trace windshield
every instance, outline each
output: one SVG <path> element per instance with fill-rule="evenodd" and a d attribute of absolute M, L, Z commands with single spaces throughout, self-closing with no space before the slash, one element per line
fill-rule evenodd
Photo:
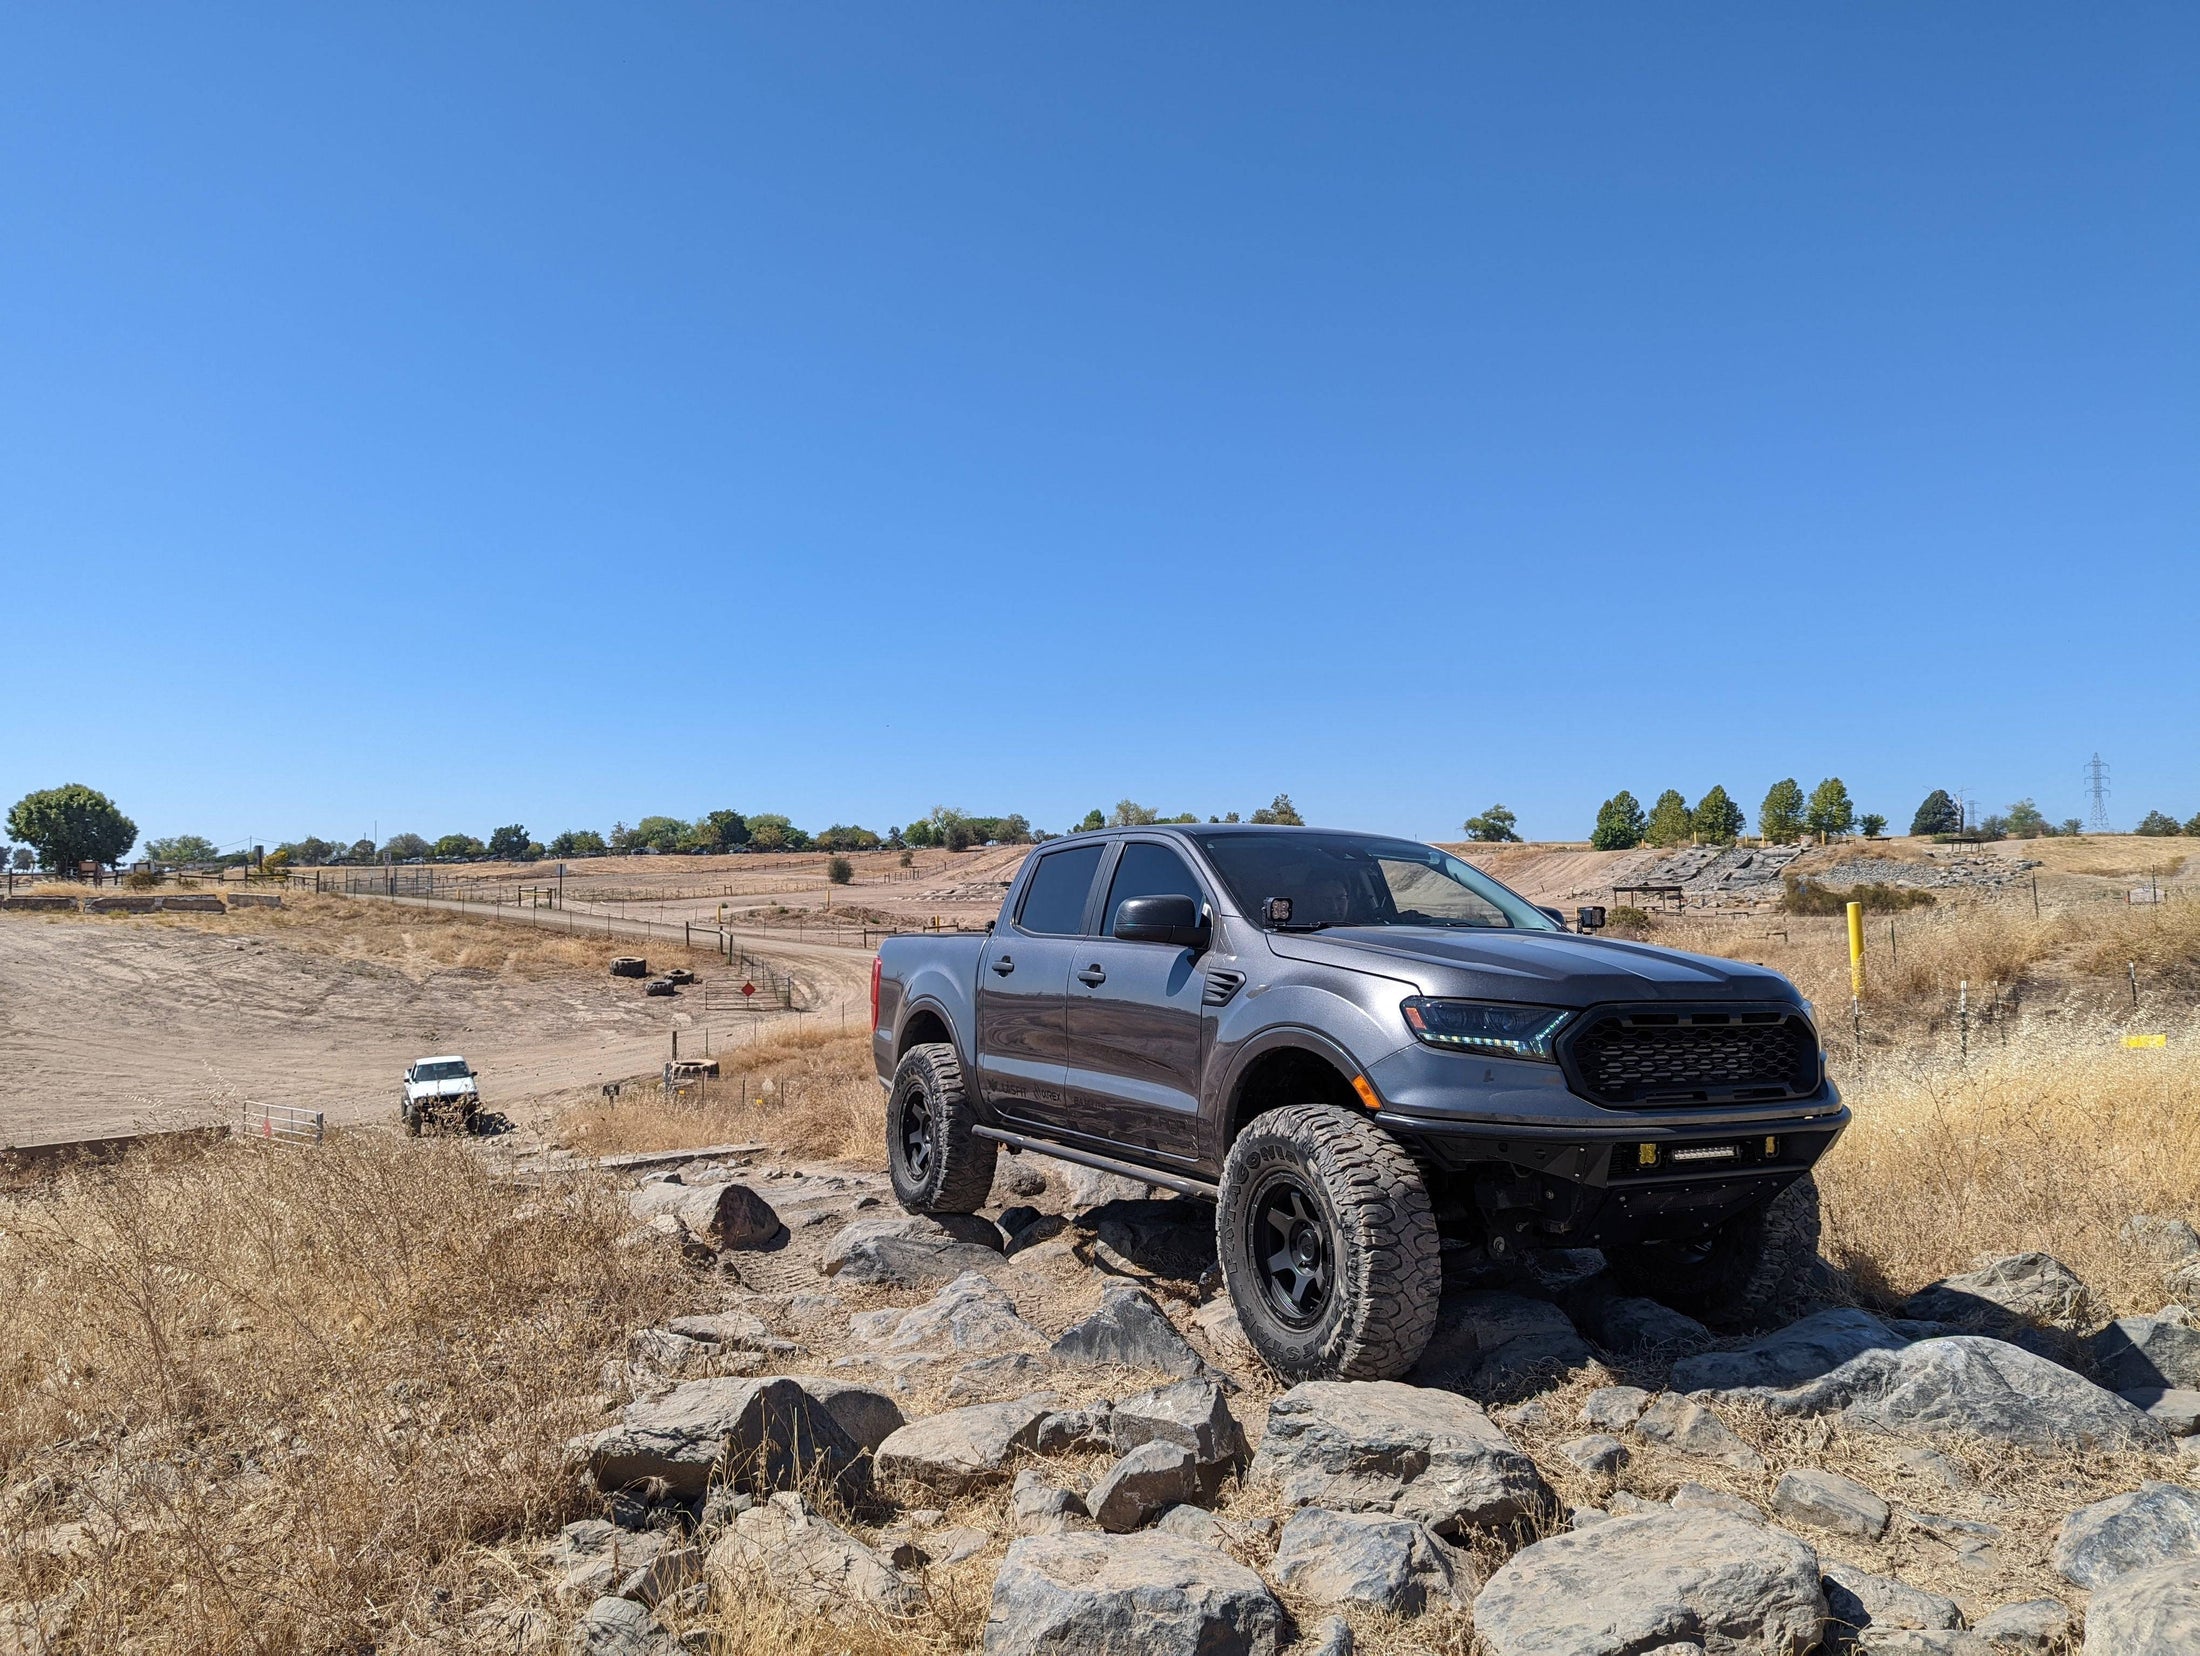
<path fill-rule="evenodd" d="M 1319 929 L 1335 926 L 1410 926 L 1551 931 L 1561 929 L 1532 905 L 1455 857 L 1424 844 L 1349 834 L 1208 831 L 1195 836 L 1245 914 L 1263 920 L 1268 900 L 1287 897 L 1293 905 L 1287 929 Z"/>
<path fill-rule="evenodd" d="M 423 1082 L 465 1079 L 470 1073 L 467 1063 L 462 1059 L 454 1059 L 416 1065 L 415 1080 Z"/>

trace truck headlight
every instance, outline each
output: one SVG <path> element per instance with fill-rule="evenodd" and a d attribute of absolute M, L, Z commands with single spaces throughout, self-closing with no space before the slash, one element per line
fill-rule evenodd
<path fill-rule="evenodd" d="M 1538 1006 L 1416 997 L 1407 998 L 1400 1007 L 1410 1030 L 1423 1044 L 1487 1056 L 1554 1062 L 1553 1040 L 1572 1015 L 1569 1010 Z"/>

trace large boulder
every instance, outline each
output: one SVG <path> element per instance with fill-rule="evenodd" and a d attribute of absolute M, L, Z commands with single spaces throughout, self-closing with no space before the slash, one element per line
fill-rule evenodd
<path fill-rule="evenodd" d="M 2039 1599 L 2004 1605 L 1980 1618 L 1972 1629 L 1998 1650 L 2016 1656 L 2053 1656 L 2068 1649 L 2075 1620 L 2069 1608 L 2057 1599 Z"/>
<path fill-rule="evenodd" d="M 1389 1512 L 1419 1521 L 1447 1537 L 1469 1528 L 1509 1525 L 1546 1510 L 1552 1496 L 1531 1459 L 1515 1447 L 1476 1404 L 1456 1394 L 1394 1382 L 1312 1382 L 1297 1385 L 1270 1406 L 1265 1437 L 1250 1469 L 1250 1480 L 1275 1482 L 1292 1505 L 1317 1505 L 1335 1510 Z"/>
<path fill-rule="evenodd" d="M 1783 1519 L 1859 1539 L 1876 1541 L 1885 1534 L 1893 1514 L 1888 1504 L 1865 1486 L 1836 1472 L 1796 1468 L 1782 1475 L 1772 1493 L 1771 1511 Z"/>
<path fill-rule="evenodd" d="M 1179 1443 L 1148 1441 L 1123 1455 L 1103 1473 L 1084 1498 L 1089 1510 L 1102 1529 L 1118 1535 L 1131 1532 L 1172 1507 L 1202 1500 L 1205 1480 L 1191 1450 Z"/>
<path fill-rule="evenodd" d="M 733 1591 L 759 1576 L 800 1609 L 836 1620 L 862 1610 L 901 1614 L 915 1607 L 919 1595 L 883 1555 L 816 1513 L 800 1493 L 787 1491 L 736 1515 L 733 1526 L 710 1551 L 707 1570 L 715 1585 Z"/>
<path fill-rule="evenodd" d="M 985 1276 L 974 1272 L 959 1276 L 926 1304 L 906 1311 L 890 1309 L 860 1314 L 851 1321 L 850 1338 L 857 1346 L 888 1354 L 986 1354 L 1044 1349 L 1046 1336 L 1021 1317 L 1013 1300 Z"/>
<path fill-rule="evenodd" d="M 2115 1496 L 2079 1509 L 2066 1518 L 2053 1552 L 2053 1563 L 2064 1579 L 2084 1588 L 2094 1589 L 2132 1572 L 2172 1559 L 2200 1560 L 2200 1491 L 2183 1484 L 2148 1481 L 2136 1492 Z"/>
<path fill-rule="evenodd" d="M 2043 1453 L 2079 1448 L 2163 1452 L 2172 1441 L 2159 1425 L 2124 1400 L 2055 1363 L 2007 1343 L 1978 1335 L 1927 1339 L 1898 1350 L 1869 1350 L 1815 1381 L 1785 1390 L 1746 1389 L 1727 1396 L 1757 1402 L 1776 1415 L 1811 1416 L 1838 1412 L 1852 1427 L 1959 1441 L 1979 1438 Z"/>
<path fill-rule="evenodd" d="M 1204 1362 L 1145 1291 L 1122 1280 L 1105 1283 L 1101 1305 L 1094 1313 L 1067 1329 L 1053 1344 L 1050 1352 L 1057 1361 L 1078 1366 L 1116 1366 L 1190 1376 L 1204 1372 Z"/>
<path fill-rule="evenodd" d="M 1006 1509 L 1011 1528 L 1019 1535 L 1064 1533 L 1073 1530 L 1089 1530 L 1094 1526 L 1084 1500 L 1075 1493 L 1052 1484 L 1038 1467 L 1026 1467 L 1016 1473 Z"/>
<path fill-rule="evenodd" d="M 1468 1604 L 1478 1583 L 1470 1562 L 1423 1524 L 1406 1519 L 1309 1507 L 1300 1509 L 1284 1527 L 1274 1559 L 1273 1578 L 1308 1599 L 1323 1604 L 1355 1603 L 1404 1616 L 1419 1615 L 1436 1603 Z"/>
<path fill-rule="evenodd" d="M 636 1219 L 647 1221 L 666 1214 L 679 1218 L 689 1231 L 723 1249 L 753 1249 L 769 1243 L 781 1233 L 782 1223 L 773 1208 L 750 1188 L 737 1182 L 694 1186 L 654 1182 L 637 1189 L 629 1198 L 629 1210 Z"/>
<path fill-rule="evenodd" d="M 1026 1537 L 1012 1543 L 995 1581 L 982 1645 L 987 1656 L 1068 1656 L 1084 1652 L 1138 1652 L 1140 1656 L 1276 1656 L 1289 1625 L 1282 1607 L 1257 1574 L 1217 1550 L 1161 1532 L 1149 1531 L 1129 1536 L 1078 1534 Z"/>
<path fill-rule="evenodd" d="M 871 1389 L 817 1376 L 764 1377 L 691 1380 L 663 1395 L 630 1403 L 615 1425 L 582 1442 L 589 1469 L 599 1489 L 615 1490 L 657 1478 L 675 1495 L 691 1498 L 704 1494 L 718 1468 L 737 1486 L 759 1493 L 794 1487 L 809 1478 L 863 1483 L 871 1454 L 903 1421 L 893 1400 Z"/>
<path fill-rule="evenodd" d="M 566 1648 L 570 1656 L 685 1656 L 685 1646 L 658 1623 L 649 1608 L 634 1599 L 607 1595 L 596 1600 L 570 1634 Z M 47 1649 L 43 1642 L 25 1646 L 26 1652 Z"/>
<path fill-rule="evenodd" d="M 1674 1364 L 1669 1381 L 1675 1391 L 1726 1390 L 1748 1387 L 1786 1388 L 1819 1378 L 1868 1351 L 1897 1349 L 1909 1343 L 1906 1338 L 1869 1313 L 1853 1308 L 1837 1308 L 1808 1316 L 1736 1349 L 1701 1353 Z"/>
<path fill-rule="evenodd" d="M 1764 1459 L 1705 1406 L 1668 1392 L 1655 1398 L 1635 1423 L 1634 1431 L 1644 1440 L 1686 1455 L 1710 1459 L 1740 1471 L 1757 1472 L 1766 1469 Z"/>
<path fill-rule="evenodd" d="M 1592 1360 L 1591 1348 L 1565 1312 L 1551 1301 L 1499 1290 L 1470 1290 L 1444 1295 L 1440 1308 L 1437 1331 L 1412 1372 L 1417 1383 L 1463 1389 L 1485 1396 L 1520 1392 L 1545 1383 Z"/>
<path fill-rule="evenodd" d="M 922 1288 L 950 1283 L 966 1273 L 995 1270 L 1003 1265 L 1000 1233 L 990 1222 L 974 1216 L 935 1216 L 902 1214 L 854 1220 L 830 1240 L 819 1263 L 824 1273 L 849 1283 L 883 1287 Z"/>
<path fill-rule="evenodd" d="M 1958 1629 L 1964 1626 L 1964 1614 L 1955 1600 L 1914 1587 L 1893 1578 L 1873 1574 L 1836 1561 L 1823 1564 L 1823 1586 L 1832 1630 L 1856 1633 L 1869 1629 Z"/>
<path fill-rule="evenodd" d="M 2093 1595 L 2087 1610 L 2083 1656 L 2189 1656 L 2200 1647 L 2200 1564 L 2188 1559 L 2167 1562 L 2126 1574 Z"/>
<path fill-rule="evenodd" d="M 2103 1328 L 2087 1342 L 2087 1355 L 2104 1384 L 2117 1391 L 2151 1388 L 2200 1388 L 2200 1332 L 2178 1317 L 2121 1317 Z"/>
<path fill-rule="evenodd" d="M 1607 1351 L 1625 1355 L 1656 1354 L 1677 1357 L 1699 1353 L 1714 1342 L 1711 1331 L 1700 1322 L 1653 1299 L 1636 1296 L 1587 1297 L 1577 1312 L 1577 1320 L 1589 1335 Z"/>
<path fill-rule="evenodd" d="M 2175 1437 L 2190 1437 L 2200 1432 L 2200 1389 L 2144 1387 L 2121 1391 L 2119 1395 L 2146 1413 Z"/>
<path fill-rule="evenodd" d="M 1818 1560 L 1812 1549 L 1792 1536 L 1716 1511 L 1670 1511 L 1609 1520 L 1530 1545 L 1497 1571 L 1475 1600 L 1474 1624 L 1490 1656 L 1638 1656 L 1667 1644 L 1696 1645 L 1727 1656 L 1802 1656 L 1817 1649 L 1827 1621 Z"/>
<path fill-rule="evenodd" d="M 1944 1278 L 1911 1295 L 1903 1307 L 1909 1317 L 1960 1326 L 1999 1330 L 2016 1320 L 2073 1331 L 2088 1325 L 2090 1296 L 2085 1284 L 2064 1264 L 2045 1252 L 2030 1252 L 1982 1261 L 1973 1271 Z"/>
<path fill-rule="evenodd" d="M 1057 1409 L 1061 1400 L 1050 1393 L 1014 1401 L 973 1405 L 907 1423 L 879 1444 L 874 1461 L 879 1477 L 916 1486 L 945 1498 L 957 1497 L 1008 1476 L 1010 1457 L 1035 1445 L 1039 1424 Z"/>
<path fill-rule="evenodd" d="M 1151 1442 L 1173 1443 L 1188 1450 L 1201 1471 L 1205 1491 L 1211 1498 L 1227 1475 L 1243 1473 L 1251 1453 L 1244 1431 L 1232 1414 L 1220 1387 L 1206 1379 L 1186 1379 L 1118 1401 L 1106 1417 L 1106 1434 L 1120 1452 Z"/>
<path fill-rule="evenodd" d="M 1094 1234 L 1099 1257 L 1113 1268 L 1131 1267 L 1140 1272 L 1194 1283 L 1217 1264 L 1217 1249 L 1214 1207 L 1195 1200 L 1173 1199 L 1162 1201 L 1113 1200 L 1080 1215 L 1078 1225 Z"/>

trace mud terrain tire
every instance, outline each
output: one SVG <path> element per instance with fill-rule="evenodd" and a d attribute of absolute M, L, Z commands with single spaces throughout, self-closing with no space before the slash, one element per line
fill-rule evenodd
<path fill-rule="evenodd" d="M 1605 1248 L 1608 1267 L 1616 1282 L 1629 1291 L 1651 1297 L 1718 1328 L 1742 1328 L 1774 1318 L 1806 1296 L 1817 1258 L 1821 1232 L 1820 1198 L 1813 1177 L 1806 1173 L 1767 1203 L 1729 1220 L 1702 1243 L 1645 1243 Z"/>
<path fill-rule="evenodd" d="M 975 1112 L 966 1092 L 958 1058 L 952 1044 L 928 1043 L 911 1047 L 897 1067 L 886 1113 L 887 1160 L 895 1196 L 911 1212 L 965 1215 L 976 1212 L 989 1199 L 998 1152 L 998 1142 L 974 1135 Z"/>
<path fill-rule="evenodd" d="M 1406 1150 L 1370 1121 L 1335 1106 L 1308 1103 L 1262 1113 L 1243 1129 L 1226 1157 L 1217 1212 L 1218 1250 L 1230 1297 L 1247 1340 L 1266 1363 L 1285 1379 L 1396 1379 L 1416 1363 L 1434 1330 L 1441 1286 L 1440 1240 L 1421 1171 Z"/>

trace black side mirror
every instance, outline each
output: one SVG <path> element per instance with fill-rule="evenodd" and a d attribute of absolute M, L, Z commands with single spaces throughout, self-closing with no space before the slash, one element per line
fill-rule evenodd
<path fill-rule="evenodd" d="M 1204 950 L 1209 941 L 1210 929 L 1201 918 L 1198 902 L 1181 894 L 1126 899 L 1118 906 L 1112 934 L 1117 940 L 1161 943 Z"/>
<path fill-rule="evenodd" d="M 1554 907 L 1538 905 L 1538 911 L 1563 930 L 1565 923 L 1565 917 L 1562 911 Z"/>
<path fill-rule="evenodd" d="M 1607 913 L 1605 907 L 1600 905 L 1581 906 L 1577 912 L 1577 929 L 1585 934 L 1604 928 L 1607 922 Z"/>

